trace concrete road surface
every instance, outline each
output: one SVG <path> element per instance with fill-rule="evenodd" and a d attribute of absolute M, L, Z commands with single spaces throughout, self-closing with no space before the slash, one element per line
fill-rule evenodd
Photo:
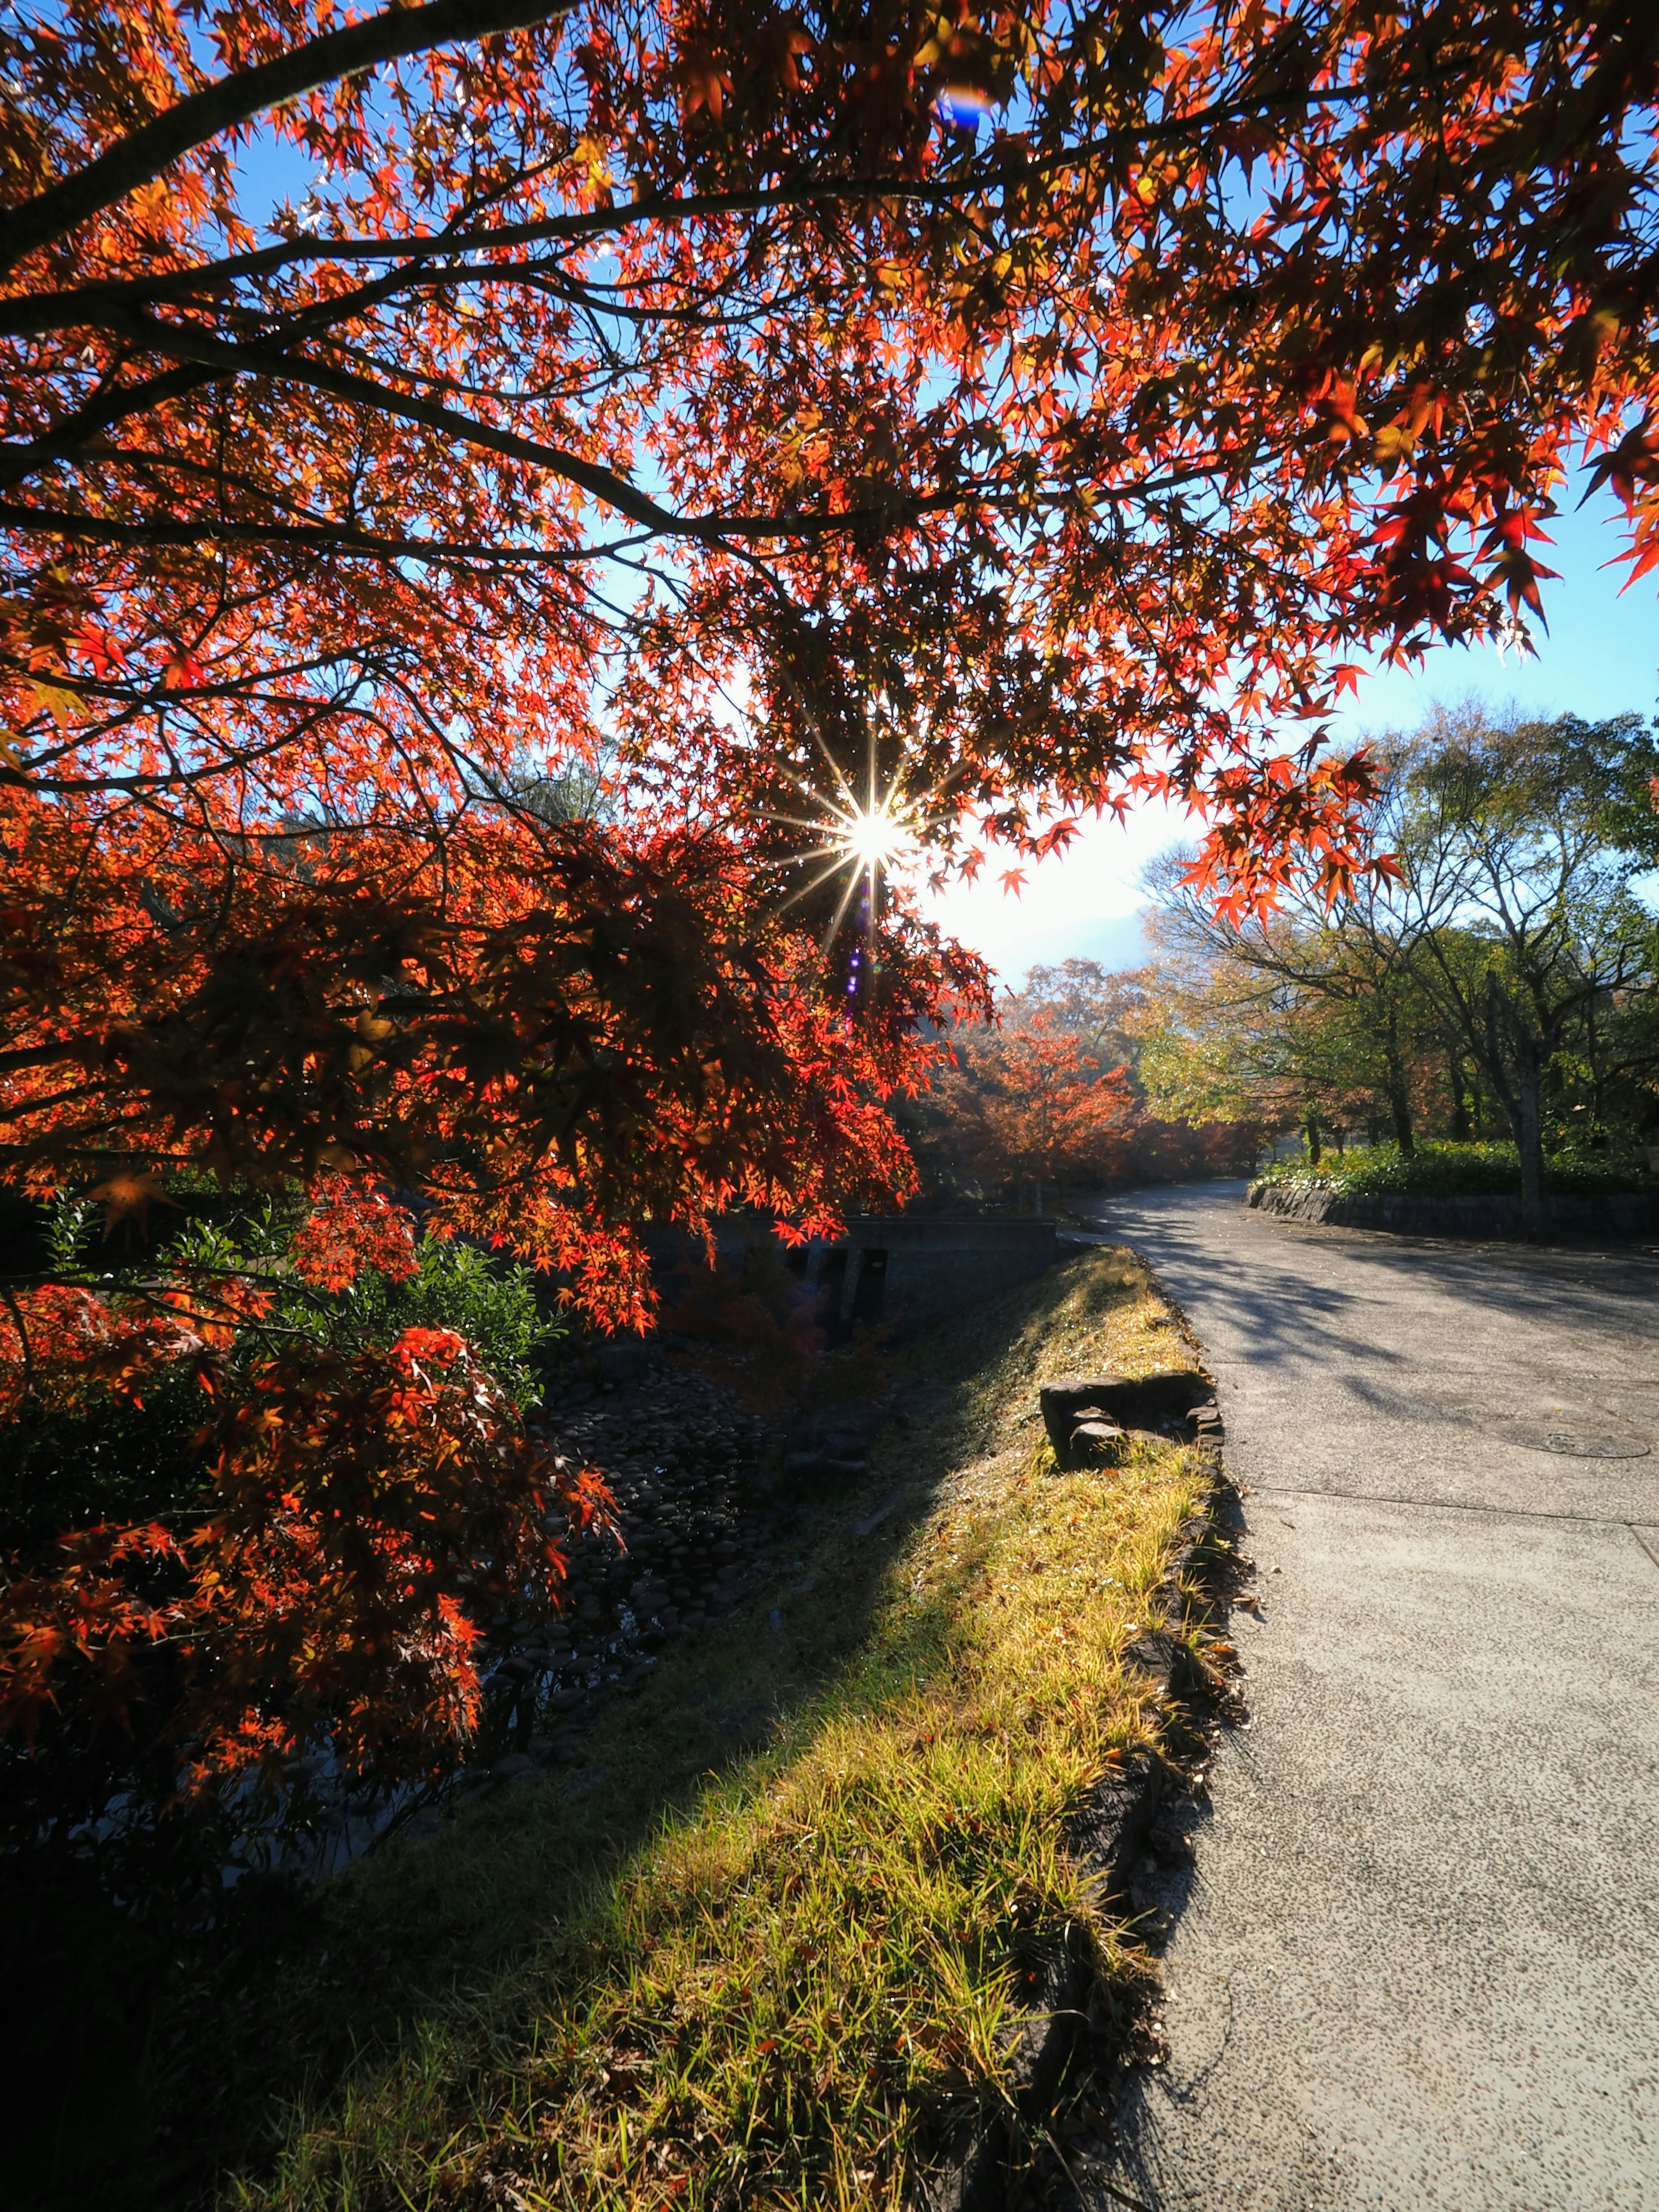
<path fill-rule="evenodd" d="M 1469 1245 L 1287 1224 L 1246 1210 L 1236 1183 L 1140 1193 L 1100 1209 L 1097 1225 L 1144 1253 L 1188 1315 L 1216 1374 L 1262 1613 L 1235 1612 L 1250 1720 L 1223 1738 L 1189 1865 L 1152 1869 L 1150 1896 L 1176 1914 L 1166 1957 L 1168 2064 L 1130 2077 L 1114 2143 L 1078 2147 L 1084 2203 L 1218 2212 L 1556 2212 L 1659 2209 L 1659 1253 Z"/>

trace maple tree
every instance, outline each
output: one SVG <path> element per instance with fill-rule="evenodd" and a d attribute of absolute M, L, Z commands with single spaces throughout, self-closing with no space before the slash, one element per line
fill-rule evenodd
<path fill-rule="evenodd" d="M 1041 1213 L 1043 1182 L 1081 1184 L 1152 1182 L 1248 1171 L 1259 1149 L 1260 1121 L 1247 1101 L 1224 1121 L 1206 1110 L 1207 1101 L 1184 1099 L 1168 1120 L 1159 1111 L 1172 1102 L 1154 1093 L 1169 1013 L 1167 979 L 1157 969 L 1108 972 L 1093 960 L 1076 957 L 1030 970 L 1022 989 L 1000 999 L 996 1030 L 962 1024 L 950 1034 L 954 1066 L 899 1116 L 917 1161 L 926 1200 L 954 1204 L 1004 1194 L 1030 1200 Z M 1149 1046 L 1155 1066 L 1142 1073 Z"/>
<path fill-rule="evenodd" d="M 1036 1213 L 1042 1212 L 1043 1187 L 1079 1178 L 1097 1182 L 1110 1179 L 1138 1111 L 1122 1065 L 1109 1066 L 1087 1039 L 1060 1025 L 1049 1008 L 1041 1008 L 981 1040 L 962 1044 L 959 1066 L 940 1079 L 937 1086 L 951 1149 L 980 1182 L 992 1188 L 1030 1186 Z"/>
<path fill-rule="evenodd" d="M 131 883 L 128 909 L 62 901 L 52 853 L 79 833 L 53 805 L 32 811 L 19 858 L 45 860 L 14 896 L 39 901 L 41 933 L 93 1022 L 66 1036 L 62 1006 L 12 1053 L 13 1159 L 38 1184 L 83 1161 L 114 1214 L 166 1195 L 154 1164 L 195 1161 L 249 1181 L 304 1180 L 313 1197 L 288 1262 L 326 1292 L 346 1290 L 363 1267 L 392 1267 L 410 1234 L 377 1176 L 419 1186 L 429 1227 L 497 1241 L 566 1272 L 574 1300 L 611 1325 L 641 1325 L 647 1310 L 641 1217 L 696 1223 L 731 1201 L 823 1221 L 845 1188 L 902 1189 L 905 1157 L 878 1099 L 917 1055 L 907 1032 L 918 1003 L 895 935 L 884 1007 L 852 1039 L 836 998 L 795 983 L 787 945 L 716 935 L 740 888 L 720 848 L 658 836 L 622 860 L 568 825 L 477 825 L 426 857 L 444 876 L 441 903 L 405 864 L 392 900 L 367 840 L 307 842 L 301 865 L 222 870 L 209 930 L 188 927 L 193 890 L 153 863 Z M 398 1376 L 397 1345 L 331 1373 L 341 1403 L 383 1432 L 382 1405 L 426 1402 L 401 1453 L 427 1456 L 441 1493 L 493 1437 L 499 1487 L 463 1489 L 464 1527 L 434 1529 L 434 1505 L 386 1450 L 356 1492 L 376 1576 L 404 1578 L 428 1658 L 409 1663 L 410 1626 L 343 1626 L 342 1601 L 368 1605 L 373 1577 L 326 1540 L 347 1492 L 329 1488 L 327 1460 L 351 1431 L 321 1415 L 290 1431 L 317 1462 L 312 1494 L 285 1462 L 226 1449 L 214 1463 L 222 1505 L 209 1520 L 238 1561 L 264 1530 L 261 1497 L 315 1524 L 239 1577 L 245 1607 L 294 1621 L 289 1650 L 371 1652 L 387 1680 L 383 1698 L 361 1693 L 391 1753 L 390 1706 L 401 1701 L 405 1742 L 453 1753 L 477 1700 L 456 1578 L 477 1555 L 543 1565 L 514 1584 L 539 1603 L 556 1600 L 562 1554 L 543 1535 L 544 1510 L 562 1504 L 580 1525 L 594 1505 L 589 1487 L 533 1450 L 516 1413 L 488 1397 L 455 1429 L 456 1388 Z M 222 1611 L 230 1566 L 154 1523 L 81 1532 L 63 1557 L 13 1576 L 0 1627 L 0 1719 L 33 1723 L 60 1660 L 125 1678 L 137 1641 L 200 1642 L 195 1614 Z M 0 1376 L 32 1390 L 47 1356 L 73 1355 L 105 1386 L 140 1387 L 149 1364 L 219 1354 L 266 1331 L 265 1297 L 236 1265 L 170 1270 L 110 1297 L 96 1282 L 15 1285 L 0 1324 Z M 249 1743 L 278 1760 L 302 1748 L 316 1708 L 216 1663 L 202 1676 L 225 1711 L 211 1726 L 194 1695 L 168 1704 L 166 1721 L 194 1764 L 228 1776 Z M 263 1424 L 281 1419 L 286 1370 L 277 1358 L 236 1361 L 232 1381 Z M 163 1607 L 120 1589 L 187 1572 L 191 1590 Z M 168 888 L 178 900 L 139 940 L 132 923 L 152 915 Z M 112 1369 L 99 1347 L 113 1326 L 127 1352 Z M 45 1066 L 48 1095 L 33 1117 L 29 1081 Z M 333 1731 L 337 1753 L 355 1739 L 346 1711 Z M 512 1498 L 518 1536 L 506 1540 L 501 1506 Z M 384 1491 L 389 1520 L 367 1511 Z"/>
<path fill-rule="evenodd" d="M 646 1318 L 640 1226 L 754 1205 L 800 1232 L 906 1190 L 911 1171 L 883 1104 L 927 1072 L 926 1014 L 985 1007 L 984 976 L 890 893 L 851 902 L 835 817 L 894 793 L 943 863 L 1063 845 L 1082 809 L 1165 789 L 1210 811 L 1203 886 L 1247 904 L 1307 870 L 1328 890 L 1352 880 L 1372 770 L 1330 750 L 1322 717 L 1354 654 L 1523 626 L 1546 574 L 1535 549 L 1577 461 L 1626 503 L 1637 572 L 1659 560 L 1651 238 L 1658 26 L 1635 6 L 1502 4 L 905 9 L 447 0 L 347 18 L 328 0 L 78 0 L 1 29 L 0 834 L 0 1172 L 29 1191 L 99 1188 L 116 1213 L 156 1203 L 179 1164 L 311 1188 L 336 1281 L 347 1281 L 389 1192 L 415 1192 L 434 1222 L 566 1269 L 574 1297 L 606 1326 Z M 33 1267 L 7 1288 L 20 1389 L 77 1287 Z M 606 755 L 622 795 L 606 818 L 560 818 L 537 794 Z M 306 161 L 309 188 L 254 220 L 249 163 Z M 234 1275 L 188 1287 L 198 1335 L 240 1297 Z M 110 1324 L 161 1325 L 160 1293 Z"/>

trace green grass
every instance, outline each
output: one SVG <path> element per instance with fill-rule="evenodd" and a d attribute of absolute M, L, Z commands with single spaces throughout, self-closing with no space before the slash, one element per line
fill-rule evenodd
<path fill-rule="evenodd" d="M 1256 1183 L 1360 1195 L 1400 1194 L 1428 1197 L 1519 1195 L 1521 1185 L 1517 1151 L 1510 1142 L 1460 1143 L 1420 1140 L 1409 1158 L 1392 1142 L 1340 1157 L 1327 1154 L 1316 1168 L 1304 1162 L 1279 1162 L 1264 1170 Z M 1561 1152 L 1546 1159 L 1547 1185 L 1552 1194 L 1599 1195 L 1646 1189 L 1652 1184 L 1644 1160 L 1631 1157 Z"/>
<path fill-rule="evenodd" d="M 868 1491 L 803 1513 L 804 1574 L 776 1601 L 665 1662 L 652 1688 L 602 1723 L 584 1773 L 519 1790 L 459 1819 L 430 1844 L 364 1863 L 323 1899 L 311 1951 L 276 1990 L 248 1990 L 241 2027 L 278 2082 L 309 2049 L 317 2078 L 278 2125 L 278 2148 L 224 2185 L 228 2201 L 266 2212 L 518 2203 L 533 2207 L 887 2207 L 954 2114 L 1001 2094 L 1007 2031 L 1036 1958 L 1081 1931 L 1109 1972 L 1120 1939 L 1062 1847 L 1063 1822 L 1102 1772 L 1158 1740 L 1164 1717 L 1125 1646 L 1170 1603 L 1158 1589 L 1178 1528 L 1207 1502 L 1209 1474 L 1194 1450 L 1146 1445 L 1123 1468 L 1058 1475 L 1034 1414 L 1036 1384 L 1049 1375 L 1106 1364 L 1135 1372 L 1190 1363 L 1194 1349 L 1128 1254 L 1086 1254 L 917 1346 L 896 1375 L 951 1382 L 951 1405 L 921 1437 L 885 1432 Z M 349 2014 L 356 2058 L 330 2048 L 330 1999 Z"/>

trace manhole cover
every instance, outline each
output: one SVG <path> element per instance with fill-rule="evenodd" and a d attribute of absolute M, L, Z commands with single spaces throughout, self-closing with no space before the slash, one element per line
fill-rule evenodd
<path fill-rule="evenodd" d="M 1659 1405 L 1650 1413 L 1644 1399 L 1629 1409 L 1638 1419 L 1570 1389 L 1549 1388 L 1549 1378 L 1535 1375 L 1507 1382 L 1507 1387 L 1477 1389 L 1462 1376 L 1396 1395 L 1394 1401 L 1412 1418 L 1435 1414 L 1516 1447 L 1586 1460 L 1621 1461 L 1646 1457 L 1653 1452 Z M 1650 1388 L 1644 1381 L 1611 1386 L 1625 1395 Z"/>
<path fill-rule="evenodd" d="M 1648 1441 L 1631 1432 L 1564 1425 L 1518 1423 L 1481 1423 L 1490 1432 L 1515 1445 L 1558 1455 L 1587 1459 L 1626 1460 L 1648 1455 L 1651 1448 Z"/>

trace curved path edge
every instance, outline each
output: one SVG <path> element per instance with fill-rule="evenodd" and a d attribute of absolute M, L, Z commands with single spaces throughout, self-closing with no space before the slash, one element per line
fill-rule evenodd
<path fill-rule="evenodd" d="M 1085 2205 L 1200 2212 L 1645 2211 L 1659 2200 L 1659 1254 L 1433 1244 L 1277 1220 L 1245 1208 L 1240 1183 L 1133 1194 L 1101 1209 L 1098 1229 L 1139 1250 L 1190 1319 L 1217 1379 L 1261 1610 L 1233 1615 L 1251 1717 L 1223 1735 L 1190 1867 L 1152 1873 L 1174 1926 L 1165 1960 L 1168 2063 L 1129 2076 L 1112 2137 L 1070 2151 Z"/>

